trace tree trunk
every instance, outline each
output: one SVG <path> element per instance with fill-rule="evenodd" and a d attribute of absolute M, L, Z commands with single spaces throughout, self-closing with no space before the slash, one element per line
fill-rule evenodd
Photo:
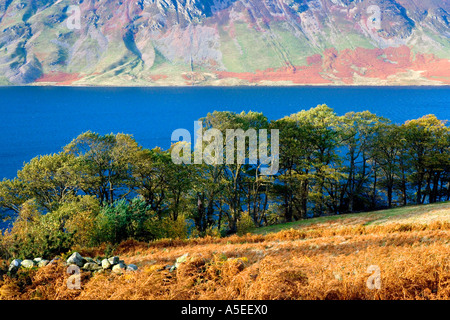
<path fill-rule="evenodd" d="M 437 201 L 439 190 L 440 172 L 436 172 L 433 176 L 433 187 L 431 193 L 430 203 L 436 203 Z"/>
<path fill-rule="evenodd" d="M 292 222 L 293 220 L 292 201 L 292 197 L 291 193 L 290 188 L 285 192 L 284 203 L 284 209 L 285 207 L 284 213 L 284 217 L 286 222 Z"/>
<path fill-rule="evenodd" d="M 376 209 L 376 204 L 377 186 L 377 164 L 375 161 L 374 166 L 374 177 L 373 188 L 372 193 L 373 191 L 372 200 L 372 205 L 371 203 L 372 208 L 371 208 L 372 210 Z"/>
<path fill-rule="evenodd" d="M 422 202 L 422 175 L 419 175 L 418 185 L 417 187 L 416 204 L 421 204 Z"/>
<path fill-rule="evenodd" d="M 387 189 L 388 199 L 388 208 L 391 208 L 392 206 L 392 201 L 393 187 L 391 182 L 390 181 Z"/>

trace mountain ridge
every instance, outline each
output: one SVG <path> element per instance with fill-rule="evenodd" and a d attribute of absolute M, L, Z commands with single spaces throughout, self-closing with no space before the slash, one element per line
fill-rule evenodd
<path fill-rule="evenodd" d="M 448 0 L 244 0 L 142 0 L 136 1 L 54 0 L 46 1 L 0 0 L 0 85 L 61 85 L 102 86 L 241 85 L 450 85 L 450 4 Z"/>

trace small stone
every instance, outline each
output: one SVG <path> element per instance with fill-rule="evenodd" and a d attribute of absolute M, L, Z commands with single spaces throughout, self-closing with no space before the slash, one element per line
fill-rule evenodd
<path fill-rule="evenodd" d="M 89 257 L 86 257 L 84 258 L 86 262 L 92 263 L 96 263 L 94 259 Z"/>
<path fill-rule="evenodd" d="M 183 263 L 187 261 L 187 257 L 189 256 L 189 253 L 187 253 L 182 256 L 178 258 L 177 258 L 176 262 L 179 263 Z"/>
<path fill-rule="evenodd" d="M 56 257 L 50 261 L 49 264 L 53 264 L 51 265 L 57 264 L 60 260 L 60 258 Z"/>
<path fill-rule="evenodd" d="M 44 259 L 40 257 L 36 258 L 34 258 L 33 261 L 37 264 Z"/>
<path fill-rule="evenodd" d="M 44 267 L 48 265 L 49 264 L 49 260 L 41 259 L 43 260 L 40 260 L 37 264 L 38 267 Z"/>
<path fill-rule="evenodd" d="M 22 261 L 21 264 L 22 267 L 29 269 L 33 268 L 35 265 L 33 261 L 33 260 L 26 259 Z"/>
<path fill-rule="evenodd" d="M 108 259 L 104 259 L 101 261 L 101 265 L 103 269 L 107 269 L 111 268 L 111 264 Z"/>
<path fill-rule="evenodd" d="M 174 266 L 175 268 L 175 269 L 179 267 L 180 264 L 186 262 L 187 260 L 188 255 L 189 257 L 189 253 L 187 253 L 182 256 L 178 258 L 177 259 Z"/>
<path fill-rule="evenodd" d="M 115 257 L 110 257 L 108 260 L 111 265 L 115 265 L 119 264 L 120 261 L 118 256 L 113 256 Z"/>
<path fill-rule="evenodd" d="M 97 264 L 94 262 L 87 262 L 87 264 L 86 262 L 82 268 L 83 269 L 89 271 L 93 271 L 101 269 L 101 267 Z"/>
<path fill-rule="evenodd" d="M 126 269 L 128 271 L 137 271 L 138 267 L 137 266 L 133 264 L 129 264 Z"/>
<path fill-rule="evenodd" d="M 8 271 L 11 272 L 15 272 L 20 268 L 22 261 L 21 259 L 14 259 L 10 264 Z"/>
<path fill-rule="evenodd" d="M 100 274 L 105 272 L 105 269 L 99 269 L 92 272 L 93 275 Z"/>
<path fill-rule="evenodd" d="M 127 266 L 125 264 L 121 263 L 114 265 L 112 269 L 113 272 L 118 274 L 122 274 L 123 271 L 126 270 Z"/>

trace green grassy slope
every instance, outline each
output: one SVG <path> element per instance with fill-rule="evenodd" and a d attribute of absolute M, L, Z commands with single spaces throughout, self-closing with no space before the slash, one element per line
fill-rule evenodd
<path fill-rule="evenodd" d="M 439 220 L 442 221 L 450 221 L 450 202 L 432 204 L 416 206 L 409 206 L 371 212 L 337 215 L 314 218 L 259 228 L 252 230 L 252 233 L 259 234 L 265 234 L 278 232 L 287 229 L 296 229 L 320 227 L 328 225 L 356 225 L 360 224 L 364 225 L 398 223 L 426 223 Z"/>

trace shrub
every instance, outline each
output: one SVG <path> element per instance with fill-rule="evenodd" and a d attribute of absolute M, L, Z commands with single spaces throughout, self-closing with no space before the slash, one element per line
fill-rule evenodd
<path fill-rule="evenodd" d="M 143 199 L 135 198 L 130 202 L 123 200 L 118 201 L 111 205 L 106 206 L 102 208 L 96 220 L 96 224 L 95 239 L 98 244 L 103 243 L 118 244 L 124 240 L 133 239 L 139 241 L 150 241 L 164 238 L 183 239 L 187 238 L 188 230 L 186 220 L 183 215 L 179 215 L 175 221 L 167 217 L 160 218 L 152 212 Z"/>
<path fill-rule="evenodd" d="M 247 213 L 249 212 L 244 212 L 239 219 L 237 223 L 237 234 L 239 235 L 243 235 L 247 233 L 252 229 L 255 227 L 253 220 L 249 214 Z"/>
<path fill-rule="evenodd" d="M 73 234 L 62 232 L 45 231 L 38 240 L 33 234 L 26 234 L 24 238 L 18 238 L 16 234 L 13 237 L 13 244 L 10 248 L 10 252 L 13 257 L 23 259 L 37 257 L 42 257 L 48 259 L 52 259 L 53 257 L 69 250 L 73 243 L 72 238 Z"/>
<path fill-rule="evenodd" d="M 282 215 L 283 209 L 281 205 L 275 203 L 273 204 L 269 204 L 269 205 L 266 211 L 266 217 L 267 225 L 274 225 L 285 222 L 285 218 Z"/>
<path fill-rule="evenodd" d="M 7 247 L 9 255 L 15 258 L 20 258 L 43 257 L 49 259 L 60 253 L 67 251 L 72 244 L 73 233 L 65 231 L 62 227 L 58 218 L 50 213 L 44 216 L 35 201 L 32 199 L 24 203 L 14 224 L 11 230 L 5 233 L 3 241 Z"/>
<path fill-rule="evenodd" d="M 146 226 L 150 233 L 154 235 L 155 239 L 171 238 L 172 239 L 186 239 L 188 236 L 188 227 L 184 215 L 179 215 L 175 221 L 170 218 L 166 217 L 167 218 L 158 219 L 154 218 L 147 221 Z"/>
<path fill-rule="evenodd" d="M 131 238 L 140 241 L 156 239 L 156 235 L 152 233 L 155 231 L 148 227 L 148 221 L 153 217 L 145 201 L 137 198 L 129 202 L 125 200 L 121 200 L 117 201 L 111 205 L 104 206 L 97 217 L 96 222 L 95 240 L 99 243 L 108 242 L 108 243 L 117 244 L 123 241 Z"/>
<path fill-rule="evenodd" d="M 100 210 L 100 202 L 93 196 L 80 196 L 74 201 L 65 203 L 57 210 L 51 214 L 64 225 L 64 227 L 67 232 L 75 234 L 73 241 L 74 244 L 82 246 L 90 246 L 94 244 L 96 224 L 96 218 Z"/>

